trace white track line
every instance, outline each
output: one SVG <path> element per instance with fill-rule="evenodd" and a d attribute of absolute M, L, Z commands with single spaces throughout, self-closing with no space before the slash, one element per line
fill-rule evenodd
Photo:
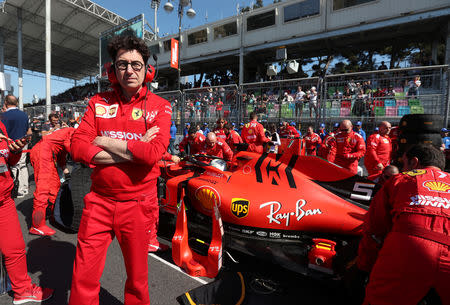
<path fill-rule="evenodd" d="M 202 284 L 208 284 L 208 282 L 204 280 L 197 277 L 193 277 L 186 273 L 179 267 L 167 261 L 152 253 L 149 253 L 149 257 L 150 256 L 156 259 L 174 269 L 197 281 Z"/>

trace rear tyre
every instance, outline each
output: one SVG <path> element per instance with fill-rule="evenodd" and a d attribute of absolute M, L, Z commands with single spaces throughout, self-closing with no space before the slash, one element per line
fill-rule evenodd
<path fill-rule="evenodd" d="M 399 126 L 402 133 L 440 133 L 441 128 L 442 128 L 444 123 L 442 115 L 424 114 L 410 114 L 402 117 Z"/>
<path fill-rule="evenodd" d="M 83 165 L 78 165 L 72 172 L 70 181 L 62 186 L 60 202 L 60 207 L 61 219 L 65 227 L 66 227 L 72 231 L 77 232 L 79 228 L 84 206 L 84 196 L 90 191 L 91 183 L 90 176 L 92 172 L 92 169 Z"/>
<path fill-rule="evenodd" d="M 399 137 L 399 151 L 404 152 L 408 150 L 412 145 L 420 143 L 433 145 L 434 146 L 439 149 L 441 147 L 442 143 L 442 139 L 439 133 L 402 133 Z"/>

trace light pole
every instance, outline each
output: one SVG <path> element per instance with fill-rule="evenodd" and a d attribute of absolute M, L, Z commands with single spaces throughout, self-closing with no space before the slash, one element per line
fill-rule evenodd
<path fill-rule="evenodd" d="M 186 11 L 186 15 L 190 18 L 194 18 L 196 14 L 195 10 L 192 7 L 192 0 L 178 0 L 178 14 L 179 20 L 178 37 L 178 52 L 177 56 L 178 58 L 178 82 L 177 87 L 178 91 L 181 91 L 181 61 L 180 57 L 182 44 L 181 43 L 181 28 L 183 13 L 184 8 L 189 5 L 190 8 Z M 181 128 L 184 128 L 185 114 L 184 110 L 185 108 L 185 102 L 183 99 L 182 95 L 180 95 L 179 104 L 180 102 L 181 120 Z M 164 6 L 164 10 L 170 14 L 174 9 L 173 4 L 168 0 Z"/>
<path fill-rule="evenodd" d="M 160 0 L 151 0 L 151 8 L 154 9 L 154 39 L 152 40 L 157 40 L 158 36 L 158 31 L 159 33 L 157 26 L 157 11 L 159 7 L 160 3 Z"/>
<path fill-rule="evenodd" d="M 191 8 L 187 9 L 186 14 L 189 18 L 194 18 L 196 14 L 195 10 L 192 7 L 192 0 L 178 0 L 178 8 L 179 26 L 178 30 L 179 36 L 178 34 L 179 39 L 178 44 L 178 87 L 177 85 L 178 90 L 181 90 L 181 62 L 180 57 L 182 45 L 181 40 L 181 30 L 182 18 L 184 14 L 184 8 L 188 6 Z M 170 0 L 168 0 L 168 1 L 164 6 L 164 10 L 169 13 L 171 13 L 174 9 L 174 7 Z M 174 0 L 172 0 L 173 3 Z"/>

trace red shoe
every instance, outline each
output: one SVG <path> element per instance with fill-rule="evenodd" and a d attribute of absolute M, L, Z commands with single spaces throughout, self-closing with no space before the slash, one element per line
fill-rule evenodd
<path fill-rule="evenodd" d="M 38 235 L 43 236 L 51 236 L 55 234 L 57 232 L 46 225 L 42 225 L 42 226 L 35 228 L 37 227 L 32 226 L 29 231 L 30 234 Z"/>
<path fill-rule="evenodd" d="M 40 287 L 35 284 L 32 284 L 31 288 L 23 293 L 23 295 L 19 295 L 15 294 L 13 302 L 13 304 L 24 304 L 30 302 L 35 302 L 39 303 L 48 299 L 53 296 L 53 289 Z"/>
<path fill-rule="evenodd" d="M 170 247 L 164 244 L 159 243 L 158 245 L 150 244 L 149 242 L 148 247 L 148 252 L 154 253 L 157 252 L 164 252 L 170 249 Z"/>

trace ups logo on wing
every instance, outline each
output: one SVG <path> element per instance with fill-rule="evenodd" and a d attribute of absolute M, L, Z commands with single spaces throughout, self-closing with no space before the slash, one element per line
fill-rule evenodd
<path fill-rule="evenodd" d="M 232 214 L 238 218 L 242 218 L 248 215 L 249 209 L 249 201 L 245 199 L 239 198 L 233 198 L 231 202 L 231 210 Z"/>

